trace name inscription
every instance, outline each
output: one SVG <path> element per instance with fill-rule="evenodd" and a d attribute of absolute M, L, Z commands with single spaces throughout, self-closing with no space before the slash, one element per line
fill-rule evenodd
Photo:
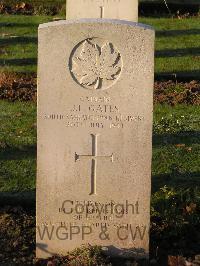
<path fill-rule="evenodd" d="M 127 124 L 134 123 L 143 122 L 145 118 L 141 115 L 137 114 L 123 114 L 118 106 L 112 103 L 110 97 L 81 97 L 79 104 L 73 104 L 71 107 L 67 108 L 65 113 L 45 113 L 43 118 L 46 120 L 59 121 L 63 121 L 67 127 L 80 128 L 78 127 L 99 128 L 99 129 L 108 128 L 123 129 Z"/>

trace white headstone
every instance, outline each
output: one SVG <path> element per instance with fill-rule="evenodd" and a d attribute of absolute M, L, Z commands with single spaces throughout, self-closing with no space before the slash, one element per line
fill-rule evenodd
<path fill-rule="evenodd" d="M 152 137 L 153 88 L 154 64 L 154 31 L 148 26 L 125 21 L 94 19 L 85 19 L 74 21 L 60 21 L 41 25 L 39 29 L 38 104 L 38 163 L 37 186 L 37 257 L 48 257 L 53 254 L 64 254 L 68 251 L 85 244 L 107 246 L 110 254 L 122 255 L 131 249 L 134 256 L 141 256 L 148 257 L 149 243 Z"/>
<path fill-rule="evenodd" d="M 67 0 L 67 9 L 66 13 L 67 19 L 91 18 L 105 18 L 116 19 L 132 21 L 137 22 L 138 20 L 138 0 Z"/>

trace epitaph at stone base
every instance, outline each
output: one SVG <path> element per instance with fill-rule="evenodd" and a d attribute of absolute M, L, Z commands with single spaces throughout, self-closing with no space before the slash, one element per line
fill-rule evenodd
<path fill-rule="evenodd" d="M 154 62 L 154 31 L 149 27 L 139 24 L 115 20 L 84 19 L 76 21 L 62 21 L 41 25 L 39 29 L 38 102 L 38 159 L 37 182 L 37 258 L 48 257 L 56 253 L 65 255 L 68 251 L 85 244 L 107 246 L 110 254 L 127 256 L 148 257 L 149 245 L 150 205 L 152 136 L 153 86 Z"/>

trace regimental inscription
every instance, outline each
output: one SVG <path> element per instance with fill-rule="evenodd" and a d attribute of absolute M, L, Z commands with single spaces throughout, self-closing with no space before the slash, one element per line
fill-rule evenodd
<path fill-rule="evenodd" d="M 87 89 L 93 90 L 106 89 L 110 88 L 119 78 L 122 71 L 122 60 L 120 52 L 118 50 L 111 42 L 103 40 L 99 38 L 91 38 L 85 40 L 80 43 L 74 48 L 70 57 L 69 63 L 69 67 L 71 74 L 73 78 L 78 84 Z"/>
<path fill-rule="evenodd" d="M 103 155 L 105 156 L 99 155 L 98 154 L 98 140 L 99 134 L 91 134 L 92 140 L 92 155 L 77 155 L 79 154 L 75 153 L 75 161 L 76 162 L 81 159 L 90 159 L 92 160 L 91 173 L 91 190 L 90 195 L 96 195 L 97 193 L 96 180 L 97 182 L 97 160 L 100 159 L 109 159 L 112 163 L 114 159 L 113 154 L 112 154 L 109 156 Z"/>
<path fill-rule="evenodd" d="M 144 114 L 134 113 L 125 113 L 121 111 L 120 106 L 114 103 L 111 97 L 103 96 L 100 97 L 96 96 L 83 96 L 75 103 L 71 103 L 72 105 L 67 108 L 65 112 L 61 113 L 45 113 L 43 117 L 46 120 L 55 121 L 59 121 L 68 127 L 80 128 L 84 127 L 85 128 L 96 128 L 100 130 L 103 129 L 125 130 L 131 124 L 143 123 L 145 120 Z"/>

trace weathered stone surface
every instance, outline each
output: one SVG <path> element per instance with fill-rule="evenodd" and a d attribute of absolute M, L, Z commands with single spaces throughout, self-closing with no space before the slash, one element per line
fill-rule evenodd
<path fill-rule="evenodd" d="M 137 22 L 138 20 L 138 0 L 67 0 L 67 9 L 66 11 L 67 19 L 91 18 L 103 18 L 116 19 L 132 21 Z"/>
<path fill-rule="evenodd" d="M 39 29 L 38 101 L 38 162 L 37 185 L 37 257 L 47 257 L 55 253 L 63 254 L 83 244 L 100 245 L 107 246 L 110 253 L 125 255 L 127 250 L 127 255 L 148 256 L 149 242 L 150 199 L 151 177 L 152 129 L 153 94 L 154 56 L 154 31 L 149 27 L 139 24 L 116 20 L 84 19 L 75 21 L 60 21 L 41 25 Z M 45 234 L 43 230 L 49 230 L 50 235 Z"/>

